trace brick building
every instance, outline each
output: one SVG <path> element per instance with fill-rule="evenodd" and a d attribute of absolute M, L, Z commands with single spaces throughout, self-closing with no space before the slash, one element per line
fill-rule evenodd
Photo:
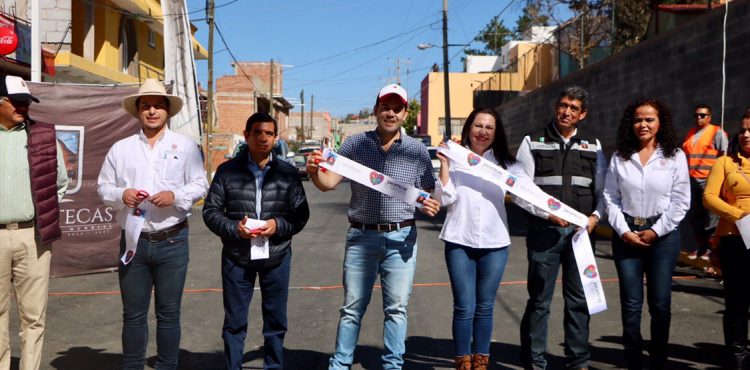
<path fill-rule="evenodd" d="M 247 118 L 255 112 L 269 112 L 269 101 L 271 78 L 273 82 L 273 99 L 274 115 L 279 125 L 279 138 L 288 140 L 288 124 L 289 110 L 294 107 L 283 96 L 283 66 L 278 63 L 273 63 L 273 77 L 270 62 L 240 62 L 232 65 L 234 69 L 234 74 L 222 76 L 217 79 L 214 97 L 217 114 L 217 120 L 213 131 L 215 140 L 221 140 L 221 144 L 216 143 L 212 152 L 212 159 L 215 168 L 225 160 L 225 155 L 233 152 L 235 144 L 240 142 Z"/>
<path fill-rule="evenodd" d="M 327 137 L 330 140 L 335 129 L 333 120 L 329 112 L 304 112 L 304 140 L 314 140 L 322 143 Z M 288 137 L 290 141 L 301 141 L 301 112 L 291 112 L 289 117 L 288 130 Z"/>

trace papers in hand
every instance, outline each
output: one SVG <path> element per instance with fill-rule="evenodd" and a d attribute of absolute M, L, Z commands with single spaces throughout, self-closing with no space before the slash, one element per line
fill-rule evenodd
<path fill-rule="evenodd" d="M 254 230 L 266 226 L 267 222 L 264 220 L 252 219 L 248 218 L 244 225 L 244 227 L 248 228 L 250 230 Z"/>
<path fill-rule="evenodd" d="M 750 250 L 750 216 L 746 216 L 736 221 L 736 225 L 738 228 L 746 248 Z"/>
<path fill-rule="evenodd" d="M 259 236 L 251 239 L 251 247 L 250 254 L 251 260 L 265 259 L 269 258 L 269 242 L 267 237 L 263 237 Z M 252 219 L 248 219 L 243 226 L 250 230 L 255 230 L 260 228 L 266 226 L 267 222 L 263 220 Z"/>

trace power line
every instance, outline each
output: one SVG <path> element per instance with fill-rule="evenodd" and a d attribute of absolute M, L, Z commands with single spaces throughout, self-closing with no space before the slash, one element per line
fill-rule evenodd
<path fill-rule="evenodd" d="M 230 47 L 228 45 L 218 25 L 214 19 L 214 26 L 222 42 L 230 56 L 246 79 L 249 81 L 255 91 L 259 90 L 253 82 L 249 75 L 247 74 L 242 66 L 236 58 Z"/>
<path fill-rule="evenodd" d="M 141 14 L 134 13 L 109 4 L 101 2 L 101 0 L 81 0 L 86 4 L 92 5 L 99 8 L 108 9 L 115 12 L 134 18 L 139 19 L 137 18 L 158 21 L 163 21 L 164 17 L 184 15 L 188 15 L 206 11 L 206 7 L 184 13 L 163 14 L 162 16 L 157 16 Z M 240 0 L 230 0 L 223 4 L 218 5 L 214 6 L 214 9 L 221 8 L 230 5 L 239 1 Z"/>
<path fill-rule="evenodd" d="M 440 22 L 439 21 L 435 21 L 412 29 L 389 37 L 372 43 L 361 46 L 351 50 L 342 52 L 321 58 L 313 61 L 295 65 L 294 70 L 289 72 L 290 73 L 300 72 L 300 68 L 315 64 L 335 58 L 343 55 L 350 54 L 356 52 L 379 45 L 392 40 L 408 34 L 422 30 Z"/>
<path fill-rule="evenodd" d="M 336 74 L 328 76 L 324 78 L 312 82 L 308 84 L 291 87 L 288 89 L 295 89 L 300 87 L 304 87 L 322 82 L 328 81 L 334 77 L 348 72 L 374 62 L 379 58 L 389 54 L 394 51 L 403 46 L 417 37 L 421 35 L 421 33 L 417 33 L 417 34 L 410 38 L 400 45 L 386 52 L 371 58 L 371 60 L 367 62 L 355 65 L 352 67 L 336 73 Z M 425 30 L 422 30 L 422 34 Z"/>

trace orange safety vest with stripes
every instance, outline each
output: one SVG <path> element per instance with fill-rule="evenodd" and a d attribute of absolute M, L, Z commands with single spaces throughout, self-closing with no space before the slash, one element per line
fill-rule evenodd
<path fill-rule="evenodd" d="M 713 144 L 715 136 L 720 128 L 715 125 L 710 124 L 704 130 L 698 139 L 694 144 L 693 138 L 698 130 L 695 126 L 689 131 L 683 143 L 682 149 L 687 154 L 689 173 L 690 177 L 704 179 L 708 177 L 708 175 L 718 156 L 719 150 Z"/>

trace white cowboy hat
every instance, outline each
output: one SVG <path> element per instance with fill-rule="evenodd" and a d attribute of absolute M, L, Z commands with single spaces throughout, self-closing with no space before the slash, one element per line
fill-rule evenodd
<path fill-rule="evenodd" d="M 126 97 L 122 103 L 122 107 L 131 115 L 137 118 L 139 117 L 139 111 L 136 105 L 137 99 L 144 96 L 164 96 L 169 102 L 169 110 L 168 115 L 170 118 L 177 114 L 182 109 L 183 101 L 179 96 L 168 94 L 163 84 L 156 79 L 150 78 L 145 80 L 139 89 L 137 94 Z"/>

